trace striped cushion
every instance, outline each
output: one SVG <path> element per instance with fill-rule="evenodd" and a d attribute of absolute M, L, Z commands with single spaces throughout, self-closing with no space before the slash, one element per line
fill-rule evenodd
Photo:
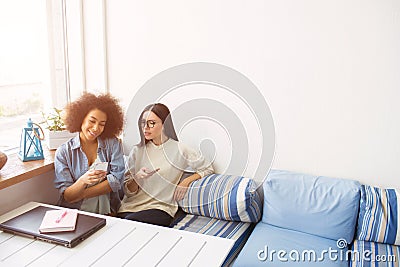
<path fill-rule="evenodd" d="M 231 250 L 225 260 L 222 266 L 229 266 L 236 258 L 238 254 L 243 247 L 252 231 L 255 226 L 251 223 L 237 222 L 220 220 L 218 219 L 188 214 L 187 213 L 184 217 L 174 222 L 171 227 L 177 229 L 210 235 L 225 238 L 233 239 L 235 242 Z"/>
<path fill-rule="evenodd" d="M 400 254 L 400 247 L 398 246 L 388 244 L 384 244 L 366 241 L 355 240 L 352 247 L 352 251 L 348 251 L 347 257 L 350 263 L 350 266 L 357 267 L 386 267 L 399 266 Z"/>
<path fill-rule="evenodd" d="M 400 244 L 400 231 L 398 213 L 398 192 L 394 189 L 382 189 L 366 185 L 363 185 L 361 189 L 360 211 L 357 228 L 357 239 L 361 240 L 384 243 L 398 245 Z"/>
<path fill-rule="evenodd" d="M 236 176 L 216 174 L 212 174 L 196 181 L 192 182 L 183 200 L 178 202 L 179 206 L 187 213 L 226 220 L 248 222 L 256 222 L 260 221 L 262 204 L 259 194 L 256 190 L 254 180 L 240 176 Z"/>

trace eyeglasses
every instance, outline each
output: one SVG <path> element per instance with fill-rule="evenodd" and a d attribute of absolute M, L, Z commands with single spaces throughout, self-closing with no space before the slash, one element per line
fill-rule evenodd
<path fill-rule="evenodd" d="M 152 120 L 142 120 L 140 124 L 142 128 L 145 128 L 147 126 L 149 128 L 154 128 L 157 123 L 156 121 Z"/>

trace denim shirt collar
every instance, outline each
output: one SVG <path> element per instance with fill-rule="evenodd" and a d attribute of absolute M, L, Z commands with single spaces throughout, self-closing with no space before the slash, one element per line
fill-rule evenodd
<path fill-rule="evenodd" d="M 80 136 L 78 133 L 76 136 L 72 138 L 72 149 L 77 149 L 81 147 L 80 140 Z M 105 149 L 106 146 L 105 141 L 98 137 L 97 139 L 98 143 L 98 149 Z"/>

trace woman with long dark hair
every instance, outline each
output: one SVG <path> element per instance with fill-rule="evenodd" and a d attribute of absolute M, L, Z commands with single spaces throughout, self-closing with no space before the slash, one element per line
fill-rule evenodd
<path fill-rule="evenodd" d="M 205 176 L 214 172 L 212 165 L 205 160 L 201 154 L 179 142 L 174 128 L 169 109 L 163 104 L 157 103 L 146 106 L 138 119 L 138 126 L 141 138 L 140 143 L 133 148 L 128 159 L 128 170 L 126 174 L 124 185 L 125 195 L 122 201 L 118 216 L 122 218 L 154 224 L 168 226 L 171 222 L 178 208 L 177 201 L 183 198 L 190 183 Z M 196 173 L 180 181 L 183 173 L 187 167 L 191 167 Z"/>

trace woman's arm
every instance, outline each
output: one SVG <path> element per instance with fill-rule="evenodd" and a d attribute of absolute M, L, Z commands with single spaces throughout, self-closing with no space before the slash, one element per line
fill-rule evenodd
<path fill-rule="evenodd" d="M 72 203 L 76 202 L 82 199 L 86 185 L 86 184 L 79 180 L 78 179 L 75 183 L 65 189 L 64 194 L 64 198 L 66 202 Z"/>
<path fill-rule="evenodd" d="M 108 181 L 106 180 L 104 180 L 104 181 L 94 186 L 89 187 L 84 191 L 83 198 L 89 198 L 101 195 L 106 194 L 112 191 L 111 186 L 110 186 Z"/>
<path fill-rule="evenodd" d="M 117 138 L 107 139 L 107 150 L 103 156 L 105 157 L 103 160 L 109 161 L 109 173 L 97 170 L 95 171 L 89 171 L 82 176 L 77 182 L 65 191 L 64 197 L 67 201 L 76 202 L 83 199 L 95 197 L 109 193 L 113 191 L 116 192 L 121 188 L 125 166 L 124 162 L 121 142 Z M 86 186 L 94 183 L 95 185 L 88 187 Z M 97 184 L 98 181 L 103 181 Z M 93 183 L 91 181 L 93 178 Z M 79 184 L 78 182 L 82 180 Z"/>
<path fill-rule="evenodd" d="M 60 195 L 64 198 L 64 200 L 71 203 L 81 195 L 82 195 L 86 185 L 83 180 L 76 179 L 71 171 L 70 167 L 75 164 L 77 159 L 73 157 L 71 151 L 71 147 L 69 142 L 64 144 L 58 148 L 55 154 L 54 164 L 55 168 L 55 178 L 54 182 L 55 188 L 59 190 Z"/>
<path fill-rule="evenodd" d="M 133 194 L 137 193 L 137 191 L 140 187 L 138 181 L 149 178 L 150 177 L 158 171 L 159 171 L 159 168 L 155 169 L 156 170 L 151 170 L 145 167 L 142 167 L 134 176 L 130 175 L 130 177 L 128 181 L 125 181 L 126 186 L 131 193 Z"/>
<path fill-rule="evenodd" d="M 63 196 L 64 200 L 70 203 L 74 203 L 86 198 L 109 193 L 111 188 L 112 191 L 118 191 L 121 187 L 125 168 L 121 145 L 119 141 L 116 139 L 111 141 L 113 141 L 111 146 L 107 146 L 108 150 L 107 152 L 110 156 L 106 157 L 110 162 L 109 175 L 107 172 L 98 170 L 89 170 L 82 176 L 76 179 L 70 171 L 70 166 L 74 166 L 78 163 L 76 158 L 72 157 L 71 152 L 71 148 L 64 145 L 57 149 L 55 159 L 55 171 L 56 177 L 55 182 L 55 186 Z M 107 179 L 104 181 L 103 180 L 107 175 Z M 96 185 L 99 181 L 103 181 Z M 89 188 L 90 185 L 95 185 Z"/>
<path fill-rule="evenodd" d="M 132 149 L 129 154 L 127 161 L 125 177 L 124 184 L 124 190 L 125 194 L 129 197 L 135 195 L 138 191 L 140 187 L 139 186 L 135 179 L 135 168 L 136 154 L 138 150 L 138 146 L 137 145 L 132 148 Z"/>
<path fill-rule="evenodd" d="M 77 202 L 83 199 L 100 195 L 105 194 L 111 191 L 111 187 L 109 185 L 107 180 L 100 183 L 91 187 L 86 186 L 94 184 L 103 179 L 106 175 L 106 171 L 94 170 L 89 170 L 83 175 L 74 183 L 65 189 L 64 194 L 64 199 L 68 202 L 72 203 Z M 105 182 L 107 186 L 103 185 Z"/>
<path fill-rule="evenodd" d="M 194 174 L 188 177 L 183 180 L 178 184 L 176 189 L 174 193 L 174 198 L 177 202 L 178 201 L 184 198 L 185 195 L 188 188 L 192 182 L 201 178 L 201 177 L 198 173 L 194 173 Z"/>
<path fill-rule="evenodd" d="M 192 182 L 201 178 L 203 178 L 197 173 L 192 174 L 194 175 L 189 176 L 183 180 L 181 182 L 179 185 L 184 186 L 186 185 L 188 187 Z"/>
<path fill-rule="evenodd" d="M 178 201 L 184 198 L 185 195 L 188 188 L 192 182 L 210 174 L 215 173 L 212 164 L 207 161 L 201 154 L 190 148 L 181 144 L 180 145 L 180 149 L 182 149 L 183 154 L 187 161 L 188 166 L 189 166 L 197 172 L 181 181 L 178 185 L 174 193 L 174 199 Z"/>
<path fill-rule="evenodd" d="M 125 163 L 123 154 L 122 145 L 119 139 L 115 138 L 106 140 L 108 144 L 107 147 L 108 151 L 105 151 L 107 155 L 104 160 L 109 161 L 109 172 L 107 175 L 107 180 L 110 187 L 113 192 L 118 192 L 122 188 L 124 180 L 125 167 Z"/>
<path fill-rule="evenodd" d="M 139 189 L 139 185 L 137 183 L 134 178 L 131 178 L 125 182 L 125 185 L 127 189 L 128 189 L 131 194 L 136 194 Z"/>

